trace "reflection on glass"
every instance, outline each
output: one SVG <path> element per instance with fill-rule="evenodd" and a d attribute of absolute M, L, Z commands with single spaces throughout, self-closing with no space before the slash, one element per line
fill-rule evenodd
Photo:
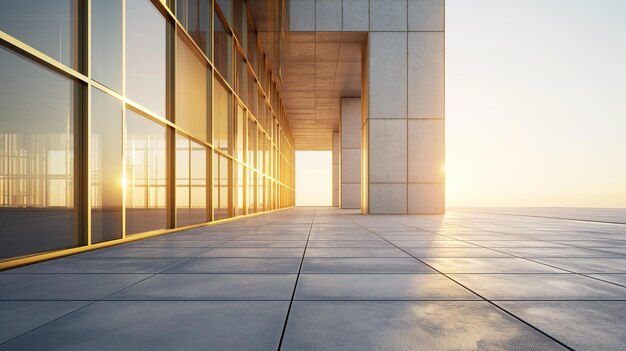
<path fill-rule="evenodd" d="M 257 34 L 255 30 L 254 31 L 254 26 L 251 20 L 252 19 L 248 19 L 247 36 L 247 57 L 253 69 L 256 73 L 257 67 Z"/>
<path fill-rule="evenodd" d="M 218 149 L 224 152 L 230 153 L 229 126 L 232 122 L 231 114 L 232 108 L 232 101 L 231 94 L 216 76 L 214 79 L 214 88 L 213 125 L 213 145 Z"/>
<path fill-rule="evenodd" d="M 244 130 L 247 119 L 244 109 L 237 103 L 236 127 L 236 142 L 235 157 L 241 161 L 244 161 L 244 151 L 245 153 L 244 147 L 245 135 Z"/>
<path fill-rule="evenodd" d="M 231 10 L 233 6 L 232 2 L 234 1 L 232 0 L 217 0 L 216 3 L 222 11 L 222 12 L 229 23 L 231 22 Z"/>
<path fill-rule="evenodd" d="M 77 18 L 80 8 L 78 0 L 21 0 L 17 1 L 2 1 L 0 7 L 0 30 L 18 39 L 34 48 L 72 68 L 78 69 L 78 43 Z"/>
<path fill-rule="evenodd" d="M 207 140 L 207 69 L 204 59 L 199 56 L 185 39 L 177 35 L 176 66 L 176 105 L 176 124 L 195 136 L 203 140 Z"/>
<path fill-rule="evenodd" d="M 120 93 L 122 93 L 122 0 L 91 0 L 92 27 L 91 32 L 92 40 L 91 44 L 92 48 L 92 77 L 99 82 Z"/>
<path fill-rule="evenodd" d="M 191 141 L 185 137 L 178 134 L 176 138 L 176 206 L 177 226 L 182 226 L 205 222 L 207 221 L 206 198 L 206 150 L 203 146 Z"/>
<path fill-rule="evenodd" d="M 126 156 L 126 234 L 131 234 L 166 228 L 167 224 L 166 202 L 166 138 L 165 127 L 131 110 L 127 110 L 126 117 L 126 141 L 125 146 Z"/>
<path fill-rule="evenodd" d="M 92 243 L 95 243 L 122 238 L 122 193 L 123 189 L 122 156 L 122 133 L 123 129 L 122 122 L 122 103 L 113 97 L 92 87 L 91 120 L 91 192 L 92 238 Z"/>
<path fill-rule="evenodd" d="M 74 136 L 75 92 L 80 89 L 79 84 L 44 68 L 0 46 L 0 167 L 0 259 L 74 246 L 78 244 L 74 231 Z"/>
<path fill-rule="evenodd" d="M 230 60 L 232 50 L 231 45 L 232 38 L 230 33 L 225 29 L 216 12 L 214 20 L 214 61 L 215 66 L 221 75 L 225 78 L 228 83 L 232 83 L 231 65 Z"/>
<path fill-rule="evenodd" d="M 236 203 L 235 207 L 236 213 L 235 215 L 243 215 L 244 205 L 244 179 L 245 175 L 243 166 L 237 163 L 236 170 L 236 174 L 234 178 L 236 186 Z"/>
<path fill-rule="evenodd" d="M 252 74 L 248 74 L 248 82 L 247 87 L 248 91 L 246 104 L 253 115 L 257 116 L 257 88 L 258 90 L 257 84 Z"/>
<path fill-rule="evenodd" d="M 255 187 L 256 178 L 256 174 L 252 169 L 248 169 L 248 178 L 247 176 L 248 184 L 248 190 L 247 194 L 248 206 L 247 210 L 249 214 L 251 213 L 255 213 L 255 193 L 256 185 Z"/>
<path fill-rule="evenodd" d="M 210 34 L 207 30 L 210 28 L 211 12 L 211 0 L 176 0 L 176 16 L 199 47 L 210 57 L 210 52 L 207 51 L 207 47 L 210 51 Z"/>
<path fill-rule="evenodd" d="M 126 0 L 126 94 L 130 99 L 164 118 L 166 117 L 166 20 L 149 0 Z"/>
<path fill-rule="evenodd" d="M 216 220 L 230 217 L 229 204 L 230 176 L 229 176 L 230 160 L 227 158 L 216 153 L 213 154 L 213 196 L 214 218 Z"/>
<path fill-rule="evenodd" d="M 251 119 L 248 120 L 247 147 L 248 151 L 247 158 L 247 164 L 251 167 L 255 168 L 256 166 L 255 158 L 256 150 L 256 142 L 257 132 L 256 123 Z"/>
<path fill-rule="evenodd" d="M 262 173 L 257 173 L 257 212 L 261 212 L 265 210 L 264 204 L 265 205 L 264 197 L 265 189 L 264 191 L 265 178 L 260 174 Z"/>

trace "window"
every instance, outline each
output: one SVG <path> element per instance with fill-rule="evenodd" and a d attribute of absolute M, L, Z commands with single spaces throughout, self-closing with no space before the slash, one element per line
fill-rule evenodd
<path fill-rule="evenodd" d="M 0 30 L 18 39 L 49 56 L 74 69 L 79 69 L 78 30 L 78 17 L 80 4 L 78 0 L 22 0 L 18 1 L 2 1 L 0 16 Z"/>
<path fill-rule="evenodd" d="M 122 0 L 92 0 L 91 4 L 92 22 L 91 39 L 92 53 L 91 57 L 92 63 L 92 77 L 97 81 L 115 91 L 122 93 L 122 64 L 123 60 L 122 55 Z"/>
<path fill-rule="evenodd" d="M 177 37 L 176 72 L 176 105 L 176 124 L 195 136 L 203 140 L 207 140 L 207 67 L 203 58 L 192 48 L 187 40 L 178 35 Z"/>
<path fill-rule="evenodd" d="M 231 55 L 232 51 L 232 36 L 225 28 L 216 12 L 214 20 L 214 38 L 215 42 L 214 51 L 214 64 L 219 72 L 229 84 L 232 83 Z"/>
<path fill-rule="evenodd" d="M 75 215 L 74 208 L 74 128 L 76 96 L 82 87 L 79 83 L 44 68 L 0 46 L 0 123 L 0 154 L 2 158 L 0 165 L 0 259 L 74 246 L 78 245 L 78 238 L 74 230 Z"/>
<path fill-rule="evenodd" d="M 204 222 L 207 222 L 206 197 L 207 188 L 206 187 L 206 148 L 203 146 L 194 142 L 177 133 L 176 140 L 176 209 L 177 227 Z"/>
<path fill-rule="evenodd" d="M 149 0 L 126 0 L 126 94 L 130 99 L 166 119 L 166 21 L 161 14 Z"/>
<path fill-rule="evenodd" d="M 229 132 L 232 122 L 232 118 L 231 114 L 232 108 L 232 95 L 216 76 L 214 80 L 214 90 L 213 123 L 213 145 L 218 149 L 229 154 L 230 141 Z"/>
<path fill-rule="evenodd" d="M 122 238 L 122 193 L 123 189 L 122 154 L 123 141 L 122 136 L 122 114 L 123 110 L 121 101 L 97 89 L 92 88 L 91 118 L 91 187 L 92 243 L 95 243 Z"/>
<path fill-rule="evenodd" d="M 213 196 L 214 218 L 216 220 L 222 219 L 230 217 L 230 199 L 229 195 L 230 189 L 230 160 L 226 157 L 222 156 L 217 153 L 214 153 L 213 158 Z"/>
<path fill-rule="evenodd" d="M 149 119 L 131 110 L 127 110 L 126 117 L 126 143 L 125 147 L 126 153 L 126 233 L 131 234 L 166 228 L 167 224 L 166 159 L 166 130 L 164 126 Z"/>

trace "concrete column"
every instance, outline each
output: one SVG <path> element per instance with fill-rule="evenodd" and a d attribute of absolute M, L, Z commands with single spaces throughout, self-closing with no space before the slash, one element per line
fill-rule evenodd
<path fill-rule="evenodd" d="M 336 131 L 333 134 L 333 141 L 332 160 L 333 194 L 333 198 L 332 207 L 341 207 L 340 190 L 340 186 L 341 182 L 340 177 L 341 151 L 340 132 Z"/>
<path fill-rule="evenodd" d="M 368 206 L 370 214 L 435 214 L 444 212 L 444 25 L 443 18 L 444 0 L 370 0 L 368 59 L 366 76 L 368 76 L 368 114 L 365 122 L 367 137 Z"/>
<path fill-rule="evenodd" d="M 341 208 L 348 209 L 361 209 L 361 107 L 361 98 L 342 98 L 341 103 L 341 204 Z"/>

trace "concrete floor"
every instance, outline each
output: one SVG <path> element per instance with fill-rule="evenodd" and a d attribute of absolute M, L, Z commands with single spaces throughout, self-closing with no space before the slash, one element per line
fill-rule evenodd
<path fill-rule="evenodd" d="M 601 222 L 541 218 L 541 211 L 511 215 L 452 210 L 445 216 L 362 216 L 352 212 L 323 208 L 296 208 L 209 227 L 181 232 L 28 266 L 0 273 L 0 350 L 279 350 L 504 350 L 624 350 L 626 346 L 626 225 L 605 223 L 624 221 L 626 211 L 600 216 Z M 550 211 L 549 217 L 571 218 L 572 214 L 563 209 Z"/>

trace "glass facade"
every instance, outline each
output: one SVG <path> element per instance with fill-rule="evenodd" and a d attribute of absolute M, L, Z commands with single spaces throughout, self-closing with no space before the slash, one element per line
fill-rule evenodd
<path fill-rule="evenodd" d="M 294 154 L 291 130 L 276 90 L 275 79 L 245 1 L 178 0 L 174 1 L 124 0 L 29 0 L 8 2 L 0 13 L 0 193 L 0 261 L 74 248 L 84 248 L 112 241 L 122 241 L 135 235 L 164 233 L 185 227 L 294 205 Z"/>

